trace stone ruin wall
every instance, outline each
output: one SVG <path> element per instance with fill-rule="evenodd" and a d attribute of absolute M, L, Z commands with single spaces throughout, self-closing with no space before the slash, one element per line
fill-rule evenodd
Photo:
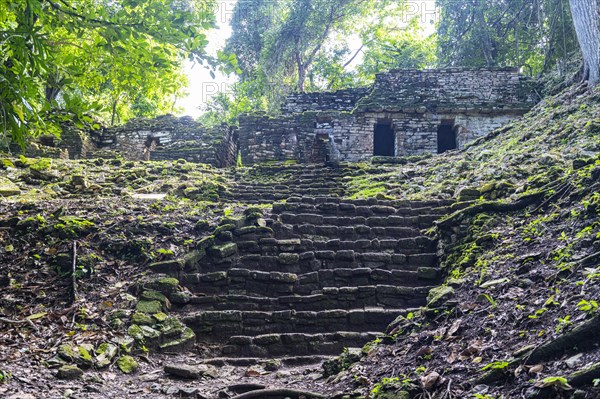
<path fill-rule="evenodd" d="M 195 121 L 190 117 L 175 117 L 170 114 L 152 119 L 134 119 L 123 125 L 105 129 L 100 140 L 102 147 L 117 150 L 129 159 L 138 160 L 171 160 L 184 159 L 190 162 L 197 162 L 210 164 L 218 167 L 227 166 L 235 163 L 237 152 L 237 136 L 236 129 L 225 125 L 212 128 L 207 128 Z"/>
<path fill-rule="evenodd" d="M 137 160 L 147 159 L 146 149 L 150 140 L 156 142 L 149 155 L 150 160 L 167 160 L 184 159 L 191 162 L 201 162 L 220 167 L 235 165 L 239 148 L 243 164 L 248 165 L 269 161 L 322 162 L 327 159 L 354 162 L 368 160 L 374 155 L 374 127 L 383 121 L 390 125 L 394 133 L 395 156 L 403 156 L 437 152 L 437 129 L 442 122 L 451 124 L 456 135 L 456 147 L 461 150 L 467 143 L 519 117 L 529 110 L 537 101 L 529 80 L 511 68 L 485 68 L 475 69 L 452 68 L 439 70 L 396 70 L 378 75 L 372 87 L 342 90 L 330 93 L 302 93 L 289 96 L 279 116 L 267 116 L 256 114 L 239 116 L 239 128 L 225 125 L 208 129 L 188 117 L 178 118 L 168 115 L 150 119 L 135 119 L 124 125 L 91 132 L 96 148 L 117 150 L 127 158 Z M 92 156 L 84 143 L 73 143 L 68 139 L 80 137 L 67 132 L 63 142 L 69 143 L 71 157 Z"/>
<path fill-rule="evenodd" d="M 461 150 L 468 143 L 521 116 L 529 110 L 537 101 L 528 79 L 522 76 L 514 68 L 487 68 L 475 69 L 452 68 L 440 70 L 397 70 L 378 75 L 372 89 L 344 90 L 340 99 L 332 93 L 294 94 L 282 108 L 287 113 L 279 117 L 247 116 L 240 118 L 240 148 L 244 165 L 269 161 L 294 160 L 300 162 L 317 162 L 315 155 L 320 139 L 326 137 L 329 142 L 330 151 L 336 160 L 353 162 L 367 160 L 373 156 L 374 144 L 373 136 L 375 125 L 383 120 L 391 123 L 395 136 L 395 156 L 414 155 L 437 152 L 437 129 L 442 122 L 451 123 L 456 132 L 456 147 Z M 357 101 L 365 93 L 369 94 Z"/>
<path fill-rule="evenodd" d="M 361 88 L 340 90 L 335 92 L 301 93 L 293 94 L 287 97 L 285 102 L 281 108 L 283 114 L 301 113 L 307 111 L 341 111 L 350 112 L 354 110 L 359 101 L 370 93 L 373 87 L 365 87 Z"/>

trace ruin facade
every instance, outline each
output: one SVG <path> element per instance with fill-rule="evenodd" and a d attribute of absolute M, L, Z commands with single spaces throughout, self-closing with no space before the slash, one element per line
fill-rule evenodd
<path fill-rule="evenodd" d="M 238 152 L 244 165 L 273 161 L 294 161 L 300 163 L 336 161 L 358 162 L 368 160 L 374 156 L 393 157 L 435 153 L 464 148 L 466 144 L 518 118 L 531 109 L 538 99 L 530 80 L 513 68 L 450 68 L 431 70 L 395 70 L 377 75 L 374 86 L 323 93 L 300 93 L 289 96 L 278 115 L 251 114 L 239 116 L 239 127 L 222 126 L 208 130 L 190 118 L 161 117 L 151 120 L 135 120 L 125 125 L 105 130 L 101 143 L 121 151 L 129 157 L 143 159 L 151 150 L 150 159 L 185 159 L 189 161 L 207 163 L 222 167 L 235 164 Z"/>
<path fill-rule="evenodd" d="M 333 160 L 354 162 L 366 160 L 374 156 L 403 156 L 442 152 L 454 149 L 462 149 L 466 144 L 519 117 L 531 109 L 537 101 L 529 79 L 519 74 L 516 68 L 485 68 L 477 69 L 451 68 L 436 70 L 396 70 L 377 75 L 373 88 L 340 91 L 336 93 L 314 93 L 291 95 L 282 108 L 282 115 L 274 117 L 250 115 L 239 118 L 239 146 L 244 164 L 252 164 L 272 160 L 295 160 L 299 162 L 320 162 L 327 153 Z"/>

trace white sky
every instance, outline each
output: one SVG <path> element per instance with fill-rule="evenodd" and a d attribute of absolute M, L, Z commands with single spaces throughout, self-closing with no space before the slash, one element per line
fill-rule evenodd
<path fill-rule="evenodd" d="M 194 65 L 188 61 L 185 65 L 185 72 L 189 80 L 188 95 L 178 100 L 176 105 L 184 110 L 180 115 L 188 115 L 196 118 L 202 114 L 202 107 L 209 101 L 211 96 L 222 91 L 227 91 L 229 86 L 238 79 L 234 76 L 227 76 L 217 72 L 214 80 L 210 75 L 209 71 L 200 65 Z M 231 35 L 231 28 L 229 23 L 237 0 L 217 0 L 218 6 L 216 16 L 218 29 L 211 30 L 207 35 L 208 42 L 207 52 L 215 57 L 218 50 L 223 48 L 226 41 Z M 438 18 L 435 12 L 435 0 L 408 0 L 408 15 L 420 15 L 424 30 L 427 36 L 435 31 L 434 21 Z M 351 55 L 361 46 L 360 40 L 356 37 L 355 39 L 350 39 Z M 359 65 L 362 57 L 360 56 L 354 60 L 353 65 Z"/>

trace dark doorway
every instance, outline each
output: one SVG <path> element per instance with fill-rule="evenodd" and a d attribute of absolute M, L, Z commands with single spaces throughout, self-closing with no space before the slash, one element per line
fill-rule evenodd
<path fill-rule="evenodd" d="M 453 121 L 443 121 L 438 127 L 437 134 L 438 154 L 440 154 L 450 150 L 453 150 L 457 148 L 456 133 Z"/>
<path fill-rule="evenodd" d="M 391 157 L 395 156 L 395 135 L 392 126 L 391 122 L 380 122 L 375 125 L 374 134 L 374 156 L 387 156 Z"/>

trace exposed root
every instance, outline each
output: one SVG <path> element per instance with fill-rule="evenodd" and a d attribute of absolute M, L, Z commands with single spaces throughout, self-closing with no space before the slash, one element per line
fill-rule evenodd
<path fill-rule="evenodd" d="M 595 316 L 594 318 L 576 327 L 571 331 L 539 346 L 533 350 L 525 360 L 525 364 L 535 364 L 561 355 L 576 347 L 581 351 L 593 346 L 600 340 L 600 316 Z"/>
<path fill-rule="evenodd" d="M 508 203 L 497 201 L 490 201 L 473 205 L 455 212 L 447 218 L 437 222 L 438 228 L 446 228 L 458 223 L 464 216 L 470 216 L 485 212 L 509 212 L 521 210 L 537 202 L 543 198 L 549 193 L 550 189 L 547 189 L 524 195 L 517 201 Z"/>

